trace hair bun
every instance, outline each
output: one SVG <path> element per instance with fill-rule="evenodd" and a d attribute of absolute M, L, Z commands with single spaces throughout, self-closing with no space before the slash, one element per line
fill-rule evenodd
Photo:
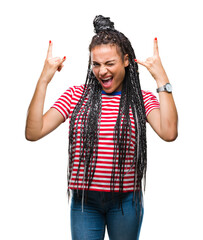
<path fill-rule="evenodd" d="M 110 18 L 108 17 L 104 17 L 101 15 L 97 15 L 99 16 L 96 16 L 93 22 L 94 28 L 94 32 L 97 33 L 98 33 L 105 30 L 115 30 L 114 25 L 114 23 L 110 21 Z"/>

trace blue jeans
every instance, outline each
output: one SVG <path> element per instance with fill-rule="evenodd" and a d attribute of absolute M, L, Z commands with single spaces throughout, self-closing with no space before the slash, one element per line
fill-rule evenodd
<path fill-rule="evenodd" d="M 89 191 L 87 203 L 84 202 L 83 213 L 81 204 L 82 206 L 81 200 L 82 192 L 83 191 L 79 190 L 79 196 L 77 196 L 77 191 L 72 189 L 71 208 L 71 230 L 72 240 L 103 240 L 105 233 L 105 226 L 107 226 L 107 230 L 110 240 L 138 240 L 144 212 L 143 205 L 140 206 L 139 202 L 138 197 L 139 192 L 135 192 L 135 200 L 133 203 L 133 192 L 122 193 L 114 193 L 114 196 L 112 198 L 112 193 L 108 192 Z M 119 199 L 122 198 L 122 202 L 123 214 L 122 213 L 121 206 L 119 209 Z"/>

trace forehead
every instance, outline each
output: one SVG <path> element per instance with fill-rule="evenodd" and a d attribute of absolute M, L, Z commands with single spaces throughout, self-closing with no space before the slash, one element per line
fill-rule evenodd
<path fill-rule="evenodd" d="M 102 44 L 102 45 L 95 46 L 91 51 L 91 61 L 102 62 L 104 62 L 112 60 L 117 60 L 121 59 L 120 53 L 117 51 L 119 51 L 117 46 L 115 45 L 106 44 Z"/>

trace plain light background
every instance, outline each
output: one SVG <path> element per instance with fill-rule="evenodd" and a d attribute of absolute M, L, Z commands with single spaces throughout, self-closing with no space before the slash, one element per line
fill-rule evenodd
<path fill-rule="evenodd" d="M 168 143 L 161 140 L 149 126 L 147 127 L 148 143 L 148 159 L 147 186 L 145 196 L 145 213 L 141 233 L 140 240 L 157 239 L 155 240 L 203 239 L 202 227 L 203 203 L 202 186 L 203 179 L 202 174 L 202 120 L 201 116 L 202 102 L 202 61 L 203 47 L 202 22 L 203 22 L 201 1 L 174 0 L 166 1 L 157 0 L 95 1 L 36 0 L 32 1 L 21 0 L 17 1 L 12 0 L 0 3 L 0 22 L 1 26 L 0 49 L 0 93 L 1 110 L 0 125 L 1 142 L 0 161 L 0 239 L 5 240 L 17 239 L 26 240 L 58 239 L 62 240 L 70 239 L 70 229 L 69 208 L 66 192 L 67 185 L 68 143 L 68 121 L 60 126 L 57 130 L 38 142 L 29 142 L 25 140 L 24 133 L 27 110 L 43 66 L 47 51 L 49 39 L 53 41 L 53 56 L 67 57 L 63 70 L 55 75 L 48 88 L 44 110 L 47 111 L 57 99 L 68 87 L 84 83 L 86 75 L 88 56 L 88 46 L 93 35 L 93 20 L 95 16 L 100 14 L 111 17 L 117 29 L 125 34 L 130 40 L 134 48 L 137 58 L 144 60 L 153 54 L 153 38 L 157 37 L 161 59 L 173 87 L 173 93 L 179 116 L 179 136 L 175 142 Z M 156 94 L 156 84 L 154 80 L 144 67 L 140 66 L 140 79 L 143 90 L 149 90 Z"/>

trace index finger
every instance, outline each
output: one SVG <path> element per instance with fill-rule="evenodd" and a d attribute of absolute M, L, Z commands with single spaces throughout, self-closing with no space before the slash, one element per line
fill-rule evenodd
<path fill-rule="evenodd" d="M 157 38 L 155 38 L 154 41 L 154 55 L 159 55 L 158 46 Z"/>
<path fill-rule="evenodd" d="M 47 53 L 47 58 L 52 58 L 52 45 L 53 45 L 51 41 L 49 41 L 49 45 Z"/>

